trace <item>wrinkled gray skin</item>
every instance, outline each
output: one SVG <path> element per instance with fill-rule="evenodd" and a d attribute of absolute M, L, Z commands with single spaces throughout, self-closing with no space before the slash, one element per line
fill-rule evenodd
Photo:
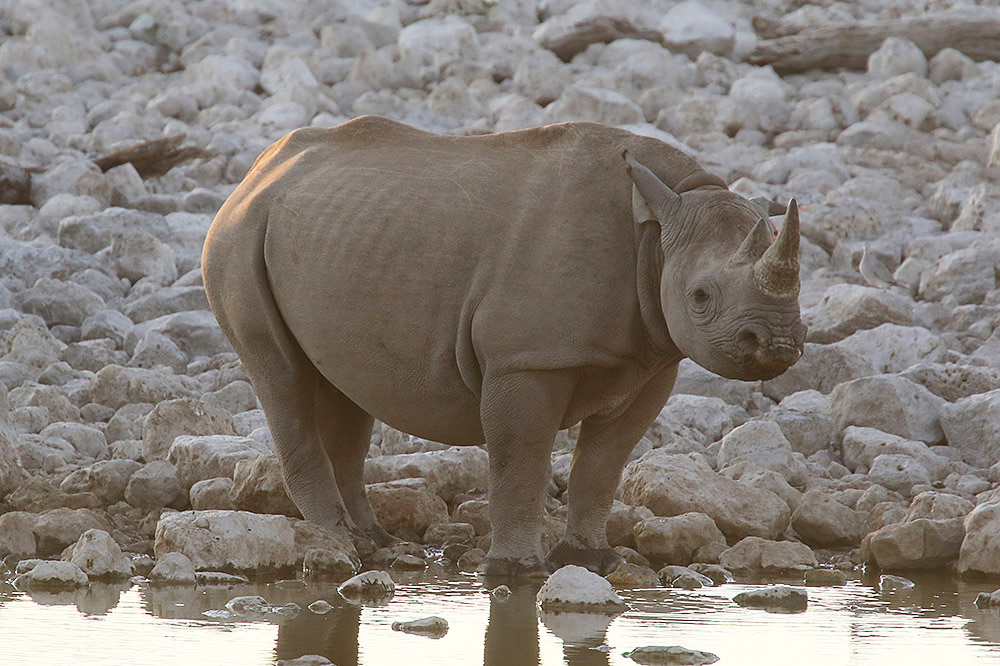
<path fill-rule="evenodd" d="M 363 469 L 374 418 L 414 435 L 455 445 L 486 444 L 489 454 L 492 543 L 483 572 L 500 575 L 535 575 L 569 562 L 603 573 L 621 562 L 606 543 L 606 519 L 628 455 L 666 402 L 684 356 L 723 376 L 753 381 L 777 376 L 800 357 L 805 331 L 798 312 L 798 217 L 792 202 L 777 241 L 759 206 L 735 194 L 688 157 L 659 141 L 593 123 L 573 123 L 477 137 L 440 137 L 379 117 L 363 117 L 334 128 L 296 130 L 265 151 L 216 216 L 205 244 L 202 267 L 210 304 L 253 381 L 271 428 L 291 496 L 307 519 L 330 528 L 348 530 L 361 542 L 384 544 L 392 539 L 378 524 L 365 493 Z M 582 423 L 569 483 L 567 532 L 545 560 L 540 545 L 544 495 L 550 480 L 550 451 L 557 430 Z"/>

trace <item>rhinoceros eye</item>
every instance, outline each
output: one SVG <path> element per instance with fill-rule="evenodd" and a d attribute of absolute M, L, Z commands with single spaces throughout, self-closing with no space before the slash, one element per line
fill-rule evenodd
<path fill-rule="evenodd" d="M 697 314 L 705 314 L 710 310 L 714 300 L 715 290 L 714 285 L 708 280 L 700 280 L 691 287 L 688 293 L 692 310 Z"/>

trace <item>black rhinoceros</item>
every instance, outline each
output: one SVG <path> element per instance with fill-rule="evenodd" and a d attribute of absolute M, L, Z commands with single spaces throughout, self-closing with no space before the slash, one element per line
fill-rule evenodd
<path fill-rule="evenodd" d="M 604 572 L 621 562 L 606 542 L 606 519 L 628 455 L 664 406 L 684 356 L 725 377 L 753 380 L 775 377 L 799 359 L 805 333 L 798 310 L 798 216 L 792 201 L 777 239 L 759 206 L 737 195 L 688 156 L 658 140 L 599 124 L 579 122 L 472 137 L 440 137 L 381 117 L 361 117 L 332 129 L 297 129 L 266 150 L 220 210 L 208 234 L 201 263 L 209 302 L 253 382 L 271 429 L 290 495 L 308 520 L 384 544 L 392 538 L 379 526 L 366 495 L 363 470 L 374 417 L 409 434 L 454 445 L 486 445 L 490 458 L 489 508 L 493 539 L 483 569 L 486 574 L 532 574 L 570 561 Z M 558 430 L 582 423 L 570 474 L 567 532 L 544 560 L 540 540 L 552 444 Z"/>

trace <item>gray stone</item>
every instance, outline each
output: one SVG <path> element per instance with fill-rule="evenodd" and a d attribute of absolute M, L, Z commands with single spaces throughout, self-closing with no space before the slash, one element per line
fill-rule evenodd
<path fill-rule="evenodd" d="M 188 557 L 178 552 L 168 552 L 157 558 L 155 565 L 148 576 L 152 585 L 160 585 L 175 584 L 182 585 L 194 585 L 196 578 L 194 565 Z"/>
<path fill-rule="evenodd" d="M 865 521 L 862 515 L 837 501 L 834 495 L 822 490 L 810 490 L 801 497 L 791 517 L 791 526 L 807 545 L 821 548 L 843 546 L 857 546 L 865 532 Z"/>
<path fill-rule="evenodd" d="M 943 404 L 940 411 L 941 426 L 949 446 L 959 451 L 966 462 L 979 467 L 988 467 L 1000 459 L 1000 435 L 997 431 L 996 424 L 1000 418 L 1000 388 L 982 394 L 972 395 L 956 402 Z"/>
<path fill-rule="evenodd" d="M 868 476 L 871 481 L 909 497 L 914 486 L 928 486 L 931 482 L 930 473 L 913 457 L 903 454 L 890 454 L 886 453 L 877 456 L 872 463 Z"/>
<path fill-rule="evenodd" d="M 726 544 L 725 537 L 710 517 L 704 514 L 692 512 L 670 517 L 653 517 L 642 520 L 635 524 L 634 530 L 636 550 L 649 560 L 685 566 L 693 561 L 699 549 L 710 544 Z"/>
<path fill-rule="evenodd" d="M 629 504 L 646 506 L 657 515 L 672 516 L 692 512 L 700 512 L 709 515 L 728 539 L 738 539 L 751 535 L 775 538 L 784 532 L 790 513 L 788 506 L 780 497 L 766 490 L 760 490 L 731 480 L 716 473 L 706 464 L 682 455 L 652 451 L 625 469 L 622 494 L 624 501 Z"/>
<path fill-rule="evenodd" d="M 17 559 L 23 559 L 33 556 L 36 551 L 36 543 L 34 533 L 34 526 L 37 518 L 36 514 L 20 511 L 11 511 L 0 515 L 0 558 L 11 556 Z"/>
<path fill-rule="evenodd" d="M 179 481 L 182 487 L 189 490 L 197 481 L 219 477 L 227 477 L 232 478 L 237 464 L 242 460 L 255 459 L 260 455 L 269 453 L 254 439 L 235 436 L 218 435 L 196 436 L 182 435 L 173 440 L 166 459 L 177 468 Z"/>
<path fill-rule="evenodd" d="M 235 510 L 235 506 L 231 496 L 235 484 L 231 478 L 223 477 L 199 480 L 190 487 L 189 498 L 191 506 L 195 511 L 212 510 Z"/>
<path fill-rule="evenodd" d="M 539 590 L 536 597 L 537 602 L 543 611 L 560 612 L 594 613 L 617 614 L 623 611 L 627 606 L 618 596 L 608 581 L 596 574 L 576 565 L 566 565 L 555 572 L 548 578 Z"/>
<path fill-rule="evenodd" d="M 961 543 L 958 569 L 960 573 L 981 573 L 993 576 L 1000 574 L 1000 503 L 988 502 L 976 507 L 964 520 L 965 536 Z"/>
<path fill-rule="evenodd" d="M 85 531 L 92 529 L 98 529 L 107 531 L 111 528 L 108 522 L 95 512 L 89 509 L 56 508 L 45 512 L 38 516 L 33 529 L 36 541 L 38 555 L 48 555 L 59 553 L 69 545 L 76 542 Z"/>
<path fill-rule="evenodd" d="M 285 516 L 264 515 L 238 511 L 189 511 L 163 514 L 157 524 L 154 547 L 157 559 L 170 552 L 180 552 L 190 559 L 196 570 L 225 571 L 258 571 L 283 570 L 296 566 L 295 534 Z"/>
<path fill-rule="evenodd" d="M 807 341 L 824 344 L 837 342 L 860 330 L 875 328 L 886 323 L 908 326 L 913 325 L 913 308 L 909 298 L 889 290 L 851 284 L 835 284 L 827 289 L 821 302 L 802 313 L 803 320 L 809 327 Z"/>
<path fill-rule="evenodd" d="M 284 483 L 280 464 L 276 456 L 268 454 L 245 458 L 238 461 L 233 470 L 234 484 L 230 493 L 234 509 L 262 513 L 282 514 L 301 518 L 301 514 L 289 496 Z"/>
<path fill-rule="evenodd" d="M 747 591 L 737 595 L 732 599 L 741 606 L 786 611 L 804 611 L 808 604 L 808 597 L 805 590 L 783 585 L 775 585 L 768 587 Z"/>
<path fill-rule="evenodd" d="M 890 524 L 866 536 L 862 543 L 862 558 L 884 570 L 936 569 L 958 557 L 964 534 L 962 519 L 931 520 L 920 518 L 912 521 Z"/>
<path fill-rule="evenodd" d="M 100 579 L 125 579 L 134 574 L 134 567 L 130 559 L 123 554 L 119 546 L 105 530 L 92 529 L 83 533 L 77 541 L 63 552 L 62 559 L 71 562 L 80 568 L 91 580 Z"/>
<path fill-rule="evenodd" d="M 771 421 L 749 421 L 726 434 L 722 439 L 718 455 L 718 463 L 721 470 L 739 462 L 748 462 L 765 469 L 769 469 L 782 475 L 789 484 L 800 486 L 805 484 L 807 472 L 804 461 L 794 456 L 791 446 L 778 425 Z"/>
<path fill-rule="evenodd" d="M 69 589 L 86 586 L 89 582 L 87 575 L 76 565 L 70 562 L 56 561 L 41 561 L 27 572 L 20 575 L 13 581 L 16 588 L 29 590 L 40 589 Z"/>
<path fill-rule="evenodd" d="M 426 480 L 429 489 L 447 502 L 451 501 L 455 495 L 477 488 L 486 488 L 488 481 L 488 457 L 484 448 L 471 447 L 453 447 L 443 450 L 372 458 L 366 462 L 365 482 L 369 484 L 408 478 L 422 478 Z"/>
<path fill-rule="evenodd" d="M 831 407 L 838 431 L 852 425 L 876 428 L 905 438 L 931 443 L 941 441 L 944 437 L 939 420 L 939 416 L 945 401 L 920 385 L 895 375 L 883 374 L 853 380 L 840 385 L 831 393 Z"/>
<path fill-rule="evenodd" d="M 73 282 L 42 277 L 31 288 L 20 293 L 18 297 L 19 305 L 23 312 L 40 316 L 49 326 L 62 325 L 80 326 L 85 319 L 105 308 L 104 300 L 89 289 Z"/>
<path fill-rule="evenodd" d="M 155 460 L 144 465 L 132 474 L 125 489 L 124 498 L 129 504 L 144 511 L 148 511 L 173 505 L 184 497 L 184 491 L 180 484 L 176 467 L 168 462 L 161 460 Z"/>
<path fill-rule="evenodd" d="M 741 540 L 732 547 L 722 552 L 719 557 L 719 564 L 730 571 L 776 573 L 808 570 L 816 567 L 816 559 L 811 549 L 804 544 L 790 541 L 775 541 L 750 536 Z"/>
<path fill-rule="evenodd" d="M 142 425 L 143 452 L 146 460 L 151 461 L 166 458 L 176 437 L 183 435 L 236 435 L 232 417 L 229 413 L 222 409 L 192 398 L 181 398 L 161 402 L 149 413 Z"/>
<path fill-rule="evenodd" d="M 116 460 L 103 460 L 77 470 L 68 475 L 59 486 L 63 492 L 72 493 L 91 492 L 106 506 L 109 506 L 124 499 L 126 489 L 132 475 L 142 466 L 133 460 L 120 459 Z"/>

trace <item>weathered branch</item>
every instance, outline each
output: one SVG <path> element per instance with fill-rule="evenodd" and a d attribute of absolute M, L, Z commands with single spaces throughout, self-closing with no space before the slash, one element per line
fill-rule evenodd
<path fill-rule="evenodd" d="M 183 161 L 207 156 L 208 152 L 198 146 L 180 146 L 186 136 L 178 135 L 144 142 L 112 153 L 94 160 L 95 164 L 104 171 L 128 162 L 134 166 L 141 177 L 148 178 L 162 175 Z"/>
<path fill-rule="evenodd" d="M 812 69 L 834 70 L 839 69 L 865 70 L 869 56 L 878 49 L 887 37 L 901 37 L 914 42 L 928 58 L 945 48 L 950 47 L 960 51 L 974 60 L 1000 60 L 1000 11 L 990 8 L 983 8 L 977 11 L 961 11 L 940 13 L 905 19 L 809 28 L 796 34 L 763 41 L 745 58 L 748 63 L 760 66 L 772 65 L 779 74 L 799 73 Z M 760 24 L 768 34 L 781 34 L 784 29 L 765 21 Z"/>

